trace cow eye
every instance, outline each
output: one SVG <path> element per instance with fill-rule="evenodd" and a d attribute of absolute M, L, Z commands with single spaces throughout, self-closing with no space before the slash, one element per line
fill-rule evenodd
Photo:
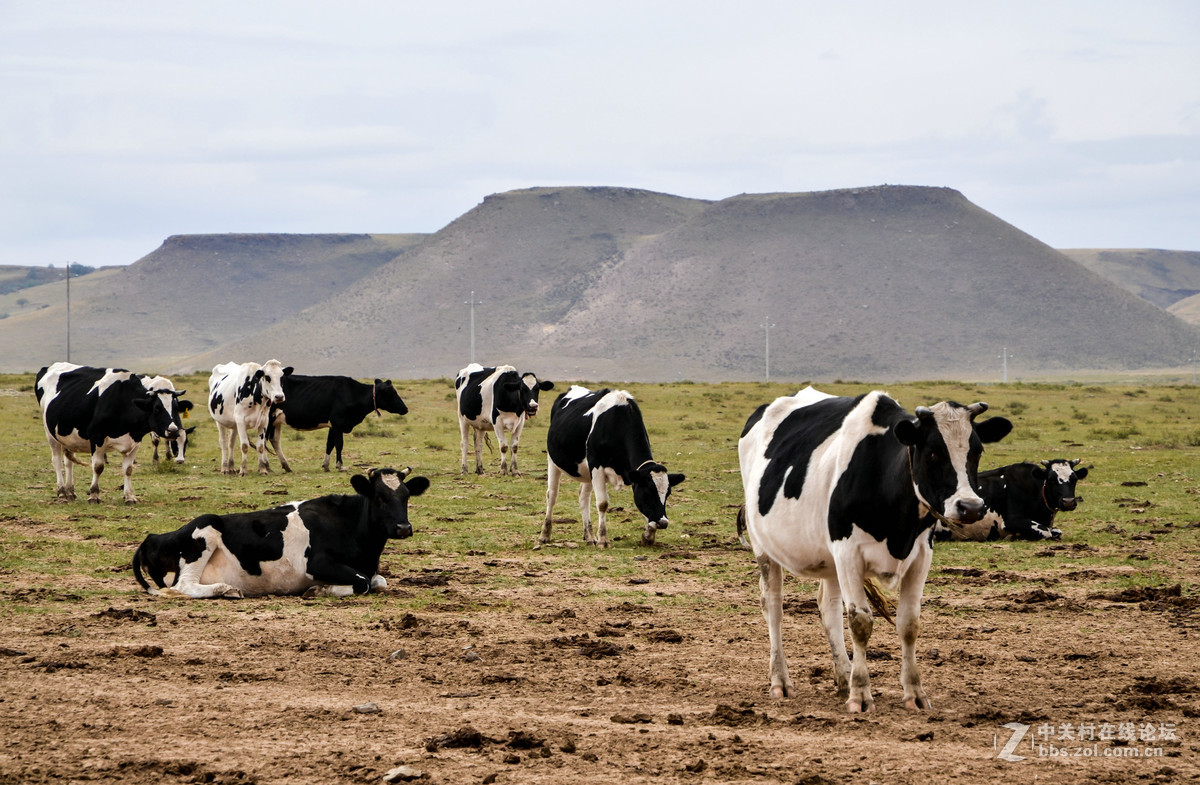
<path fill-rule="evenodd" d="M 928 454 L 927 460 L 932 463 L 936 463 L 940 460 L 940 456 L 935 450 L 930 450 Z"/>

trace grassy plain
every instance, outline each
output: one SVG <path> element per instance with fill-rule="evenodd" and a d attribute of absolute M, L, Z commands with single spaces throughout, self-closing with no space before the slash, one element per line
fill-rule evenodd
<path fill-rule="evenodd" d="M 920 665 L 938 713 L 910 716 L 896 708 L 895 633 L 878 624 L 872 641 L 878 712 L 864 722 L 848 722 L 828 685 L 828 652 L 816 621 L 811 583 L 788 580 L 786 645 L 801 696 L 751 709 L 765 695 L 767 646 L 752 555 L 737 545 L 733 521 L 741 496 L 735 442 L 752 409 L 797 387 L 772 383 L 624 385 L 640 401 L 657 459 L 688 476 L 667 504 L 671 522 L 653 549 L 642 547 L 629 491 L 615 493 L 607 552 L 583 546 L 573 486 L 559 495 L 553 545 L 535 550 L 545 506 L 545 415 L 525 428 L 519 479 L 498 476 L 499 453 L 486 454 L 488 473 L 461 475 L 452 380 L 398 381 L 409 415 L 370 417 L 346 439 L 346 467 L 410 466 L 433 483 L 409 508 L 415 537 L 388 545 L 381 571 L 392 584 L 386 592 L 341 601 L 288 598 L 202 602 L 147 597 L 128 572 L 133 551 L 147 533 L 173 530 L 199 513 L 248 510 L 349 489 L 349 474 L 320 470 L 326 432 L 284 432 L 293 474 L 221 476 L 215 427 L 204 412 L 202 375 L 175 378 L 198 406 L 187 464 L 152 464 L 147 441 L 133 479 L 139 505 L 121 502 L 119 467 L 101 480 L 102 504 L 59 503 L 30 374 L 0 377 L 0 635 L 1 724 L 12 737 L 0 746 L 0 783 L 96 778 L 125 782 L 375 782 L 396 762 L 420 766 L 437 781 L 612 782 L 695 779 L 836 782 L 873 778 L 895 782 L 992 781 L 1013 771 L 995 759 L 992 738 L 1004 721 L 1143 718 L 1181 723 L 1168 765 L 1098 763 L 1088 774 L 1147 776 L 1194 761 L 1200 746 L 1187 717 L 1198 716 L 1190 617 L 1179 604 L 1157 610 L 1095 597 L 1170 586 L 1193 606 L 1200 575 L 1200 389 L 1194 386 L 914 383 L 886 387 L 908 409 L 940 400 L 983 401 L 1015 423 L 1014 433 L 985 453 L 982 467 L 1055 457 L 1079 458 L 1093 470 L 1077 491 L 1086 499 L 1074 513 L 1058 516 L 1063 542 L 938 543 L 926 592 Z M 423 742 L 470 722 L 483 729 L 484 742 L 463 752 L 429 751 Z M 516 754 L 499 741 L 505 730 L 572 740 Z M 349 712 L 349 705 L 371 699 L 385 708 L 383 726 Z M 859 394 L 871 386 L 847 382 L 821 386 L 833 394 Z M 1042 768 L 1042 782 L 1069 782 L 1078 771 Z M 409 654 L 403 668 L 389 666 L 387 654 L 402 644 Z M 85 498 L 90 472 L 77 466 L 76 491 Z M 601 661 L 589 655 L 611 640 L 620 645 Z M 40 738 L 52 738 L 51 752 L 29 753 Z M 482 654 L 480 666 L 464 665 L 467 650 Z"/>

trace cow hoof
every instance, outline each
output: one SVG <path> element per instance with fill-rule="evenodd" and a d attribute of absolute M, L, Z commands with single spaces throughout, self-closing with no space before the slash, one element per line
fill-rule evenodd
<path fill-rule="evenodd" d="M 139 500 L 135 497 L 126 497 L 124 500 L 125 504 L 130 505 L 135 505 L 139 503 Z"/>
<path fill-rule="evenodd" d="M 788 698 L 790 690 L 781 685 L 773 685 L 770 689 L 770 697 L 775 700 L 782 700 Z"/>
<path fill-rule="evenodd" d="M 846 702 L 846 708 L 847 712 L 852 714 L 861 713 L 865 713 L 869 711 L 873 708 L 873 700 L 860 701 L 856 699 L 852 699 Z"/>
<path fill-rule="evenodd" d="M 242 591 L 235 587 L 230 587 L 220 595 L 221 598 L 226 599 L 244 599 L 244 595 Z"/>
<path fill-rule="evenodd" d="M 101 502 L 100 501 L 99 497 L 89 497 L 88 502 L 90 504 L 98 504 Z"/>
<path fill-rule="evenodd" d="M 653 536 L 647 537 L 644 533 L 641 538 L 641 545 L 648 547 L 653 547 L 655 544 L 655 540 Z"/>
<path fill-rule="evenodd" d="M 917 711 L 922 710 L 928 710 L 932 708 L 930 701 L 925 697 L 921 696 L 917 696 L 907 699 L 904 703 L 904 707 L 909 710 Z"/>

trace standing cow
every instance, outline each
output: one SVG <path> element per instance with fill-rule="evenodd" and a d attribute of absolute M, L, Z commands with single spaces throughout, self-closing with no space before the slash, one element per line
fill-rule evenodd
<path fill-rule="evenodd" d="M 342 452 L 345 434 L 350 433 L 371 411 L 380 416 L 380 410 L 404 416 L 409 410 L 389 380 L 375 379 L 373 384 L 369 385 L 345 376 L 309 376 L 289 373 L 282 378 L 282 388 L 285 398 L 283 403 L 272 406 L 269 429 L 270 441 L 284 471 L 291 472 L 291 468 L 281 449 L 281 430 L 285 424 L 297 430 L 313 430 L 329 428 L 322 467 L 329 472 L 331 456 L 336 452 L 336 469 L 343 472 Z"/>
<path fill-rule="evenodd" d="M 915 652 L 921 598 L 932 555 L 931 516 L 952 527 L 980 519 L 985 506 L 977 491 L 976 473 L 983 443 L 1000 440 L 1012 429 L 1009 420 L 997 417 L 976 424 L 974 419 L 988 408 L 984 402 L 966 406 L 949 401 L 917 409 L 913 417 L 883 392 L 876 391 L 853 398 L 781 398 L 758 409 L 747 422 L 738 446 L 744 493 L 743 514 L 759 566 L 763 613 L 768 625 L 770 645 L 769 670 L 771 696 L 780 698 L 795 694 L 782 648 L 782 571 L 821 579 L 817 603 L 832 653 L 838 693 L 851 713 L 873 708 L 866 651 L 873 627 L 872 604 L 883 608 L 872 578 L 900 588 L 895 621 L 901 642 L 903 701 L 907 708 L 930 708 L 917 671 Z M 842 611 L 848 615 L 854 651 L 853 666 L 846 654 Z"/>
<path fill-rule="evenodd" d="M 408 516 L 408 498 L 422 494 L 430 484 L 424 476 L 404 480 L 411 470 L 373 469 L 368 474 L 351 477 L 354 494 L 325 496 L 257 512 L 201 515 L 176 531 L 148 536 L 134 555 L 132 566 L 136 580 L 149 594 L 180 594 L 195 598 L 234 597 L 306 593 L 342 597 L 387 586 L 386 580 L 378 574 L 381 555 L 388 539 L 401 539 L 413 535 Z"/>
<path fill-rule="evenodd" d="M 477 474 L 483 474 L 482 447 L 485 432 L 494 432 L 501 451 L 501 474 L 518 475 L 517 454 L 520 437 L 527 417 L 536 416 L 539 406 L 539 392 L 553 389 L 554 385 L 551 381 L 539 381 L 535 374 L 528 372 L 520 375 L 513 366 L 486 367 L 473 363 L 459 371 L 455 383 L 461 440 L 461 474 L 467 474 L 467 456 L 469 439 L 473 434 L 476 469 Z M 509 434 L 508 444 L 505 440 L 506 430 Z"/>
<path fill-rule="evenodd" d="M 606 548 L 610 545 L 605 518 L 609 507 L 608 485 L 618 489 L 631 485 L 636 508 L 647 518 L 641 544 L 653 546 L 657 530 L 668 526 L 665 504 L 672 488 L 685 480 L 684 474 L 669 474 L 664 466 L 653 459 L 649 441 L 640 410 L 631 394 L 625 391 L 592 390 L 576 385 L 558 397 L 552 408 L 547 438 L 548 465 L 547 506 L 543 528 L 539 540 L 542 545 L 551 541 L 552 512 L 564 473 L 580 482 L 579 504 L 586 543 Z M 598 515 L 597 537 L 593 537 L 589 503 L 594 490 Z"/>
<path fill-rule="evenodd" d="M 188 418 L 194 405 L 191 401 L 177 398 L 178 411 L 181 422 L 181 426 L 174 439 L 164 441 L 164 454 L 166 459 L 173 460 L 178 464 L 183 464 L 186 460 L 186 452 L 189 438 L 197 426 L 182 427 L 182 420 Z M 153 391 L 169 391 L 174 392 L 173 381 L 163 376 L 143 377 L 143 383 L 146 388 Z M 159 435 L 151 431 L 149 435 L 153 451 L 153 461 L 156 465 L 159 461 L 159 445 L 162 440 Z M 176 397 L 185 393 L 187 391 L 177 391 Z"/>
<path fill-rule="evenodd" d="M 81 463 L 74 454 L 87 451 L 91 457 L 92 478 L 88 502 L 100 502 L 99 479 L 105 468 L 107 453 L 113 449 L 121 454 L 124 479 L 124 501 L 132 504 L 138 501 L 132 490 L 131 479 L 138 449 L 145 434 L 153 432 L 167 439 L 174 439 L 181 428 L 176 397 L 180 394 L 172 389 L 147 389 L 142 377 L 122 369 L 102 369 L 59 362 L 40 369 L 35 378 L 35 394 L 41 410 L 56 477 L 58 499 L 75 500 L 73 464 Z"/>
<path fill-rule="evenodd" d="M 1040 465 L 1029 463 L 1018 463 L 978 472 L 980 493 L 987 507 L 985 515 L 976 523 L 951 530 L 938 522 L 934 528 L 937 539 L 972 540 L 993 540 L 1008 536 L 1033 541 L 1062 538 L 1062 531 L 1053 526 L 1057 512 L 1074 510 L 1082 499 L 1075 492 L 1076 482 L 1089 476 L 1089 467 L 1077 467 L 1081 460 L 1054 459 L 1042 461 Z"/>
<path fill-rule="evenodd" d="M 292 372 L 292 367 L 283 367 L 278 360 L 273 359 L 262 365 L 255 363 L 228 363 L 214 366 L 209 381 L 209 411 L 218 428 L 218 437 L 222 455 L 221 474 L 233 474 L 235 444 L 240 443 L 242 459 L 239 475 L 246 476 L 250 433 L 254 434 L 257 440 L 260 474 L 268 474 L 270 470 L 267 459 L 266 440 L 262 435 L 269 423 L 271 406 L 283 403 L 285 399 L 281 379 Z"/>

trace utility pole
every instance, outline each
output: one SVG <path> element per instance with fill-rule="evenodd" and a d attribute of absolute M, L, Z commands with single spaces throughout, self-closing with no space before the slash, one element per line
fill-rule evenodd
<path fill-rule="evenodd" d="M 68 260 L 66 267 L 66 361 L 70 362 L 71 345 L 70 308 L 70 303 L 71 299 L 70 294 L 71 264 Z"/>
<path fill-rule="evenodd" d="M 1007 360 L 1012 356 L 1007 353 L 1007 347 L 1003 347 L 1001 356 L 1002 362 L 1002 383 L 1008 383 Z"/>
<path fill-rule="evenodd" d="M 474 364 L 475 360 L 475 305 L 482 305 L 482 301 L 476 301 L 474 295 L 473 289 L 470 294 L 470 298 L 467 303 L 470 307 L 470 362 Z"/>
<path fill-rule="evenodd" d="M 761 326 L 765 332 L 765 380 L 769 382 L 770 376 L 770 349 L 769 332 L 775 325 L 769 321 L 769 317 L 764 317 L 764 322 Z"/>
<path fill-rule="evenodd" d="M 1200 376 L 1198 376 L 1197 361 L 1197 350 L 1195 347 L 1193 350 L 1192 362 L 1193 366 L 1193 386 L 1200 384 Z"/>

